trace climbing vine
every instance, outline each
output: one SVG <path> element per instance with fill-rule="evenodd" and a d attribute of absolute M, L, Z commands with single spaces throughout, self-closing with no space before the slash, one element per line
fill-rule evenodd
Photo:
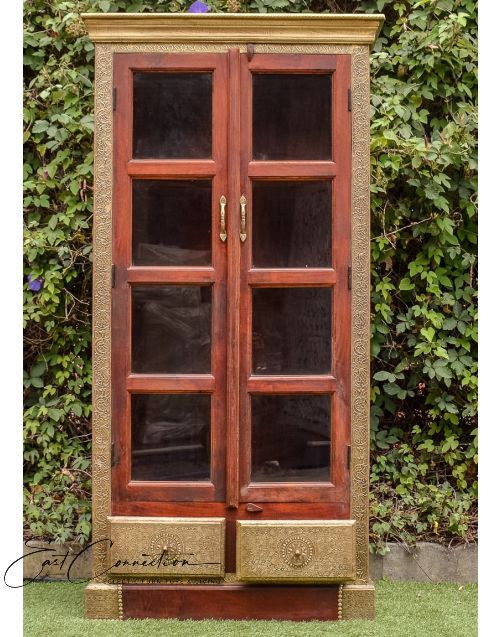
<path fill-rule="evenodd" d="M 211 11 L 256 12 L 385 12 L 386 22 L 372 53 L 372 419 L 371 423 L 372 547 L 382 553 L 387 539 L 410 543 L 423 539 L 445 542 L 474 540 L 476 536 L 477 394 L 477 5 L 473 0 L 410 0 L 390 3 L 383 0 L 208 0 Z M 88 39 L 79 13 L 91 11 L 186 11 L 191 3 L 185 0 L 137 2 L 98 0 L 25 0 L 24 206 L 25 396 L 24 438 L 26 534 L 85 543 L 90 534 L 91 356 L 91 246 L 93 171 L 93 46 Z"/>

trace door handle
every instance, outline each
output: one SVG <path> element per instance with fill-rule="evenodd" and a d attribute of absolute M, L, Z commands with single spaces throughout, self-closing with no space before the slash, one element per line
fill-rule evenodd
<path fill-rule="evenodd" d="M 240 199 L 240 238 L 241 242 L 245 242 L 247 237 L 246 232 L 246 208 L 247 202 L 246 198 L 243 194 Z"/>
<path fill-rule="evenodd" d="M 225 242 L 227 238 L 226 223 L 226 206 L 227 202 L 226 198 L 223 194 L 220 198 L 220 233 L 219 235 L 222 242 Z"/>

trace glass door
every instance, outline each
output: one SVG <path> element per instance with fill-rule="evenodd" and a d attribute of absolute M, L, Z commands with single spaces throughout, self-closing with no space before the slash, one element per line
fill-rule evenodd
<path fill-rule="evenodd" d="M 293 503 L 348 502 L 348 457 L 350 410 L 350 292 L 348 288 L 348 270 L 350 263 L 350 124 L 347 103 L 347 89 L 350 70 L 347 56 L 256 55 L 250 62 L 245 54 L 241 58 L 242 96 L 242 131 L 240 224 L 241 228 L 241 329 L 240 398 L 241 411 L 240 486 L 241 501 L 263 503 Z M 276 517 L 286 512 L 276 508 Z M 308 515 L 306 505 L 301 515 Z"/>
<path fill-rule="evenodd" d="M 225 486 L 224 441 L 226 426 L 226 250 L 227 136 L 227 64 L 225 55 L 114 55 L 115 116 L 114 125 L 114 223 L 113 358 L 113 496 L 116 504 L 131 502 L 213 502 L 224 499 Z"/>
<path fill-rule="evenodd" d="M 237 522 L 253 520 L 345 520 L 349 519 L 350 369 L 350 205 L 351 127 L 349 108 L 350 56 L 245 53 L 234 47 L 224 54 L 114 54 L 115 115 L 114 122 L 112 361 L 112 512 L 114 516 L 217 517 L 225 519 L 225 563 L 227 572 L 235 572 Z"/>

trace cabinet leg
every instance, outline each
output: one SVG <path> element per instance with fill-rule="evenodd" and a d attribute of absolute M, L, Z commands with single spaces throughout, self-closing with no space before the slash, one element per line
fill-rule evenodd
<path fill-rule="evenodd" d="M 375 589 L 373 583 L 368 584 L 347 584 L 342 586 L 341 591 L 341 595 L 339 601 L 339 617 L 345 620 L 350 619 L 375 619 Z"/>
<path fill-rule="evenodd" d="M 88 619 L 123 619 L 122 586 L 118 584 L 89 583 L 85 590 L 85 614 Z"/>

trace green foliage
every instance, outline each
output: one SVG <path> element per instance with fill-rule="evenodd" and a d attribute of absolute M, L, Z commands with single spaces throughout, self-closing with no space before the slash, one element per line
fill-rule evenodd
<path fill-rule="evenodd" d="M 477 26 L 476 3 L 470 0 L 424 0 L 396 3 L 379 1 L 362 3 L 365 10 L 385 11 L 388 19 L 372 54 L 372 354 L 372 489 L 373 541 L 381 548 L 384 537 L 396 537 L 408 542 L 424 538 L 474 538 L 476 530 L 477 396 L 477 204 L 477 61 L 476 56 Z"/>
<path fill-rule="evenodd" d="M 381 0 L 207 0 L 212 11 L 300 12 L 304 11 L 385 12 L 387 20 L 372 53 L 372 426 L 372 549 L 382 551 L 386 538 L 411 543 L 420 538 L 441 541 L 473 539 L 476 533 L 477 393 L 477 201 L 477 59 L 477 8 L 474 0 L 411 0 L 396 2 Z M 90 528 L 90 346 L 93 89 L 93 47 L 87 38 L 79 14 L 85 11 L 186 11 L 191 0 L 137 2 L 98 0 L 25 0 L 25 274 L 42 282 L 39 292 L 25 281 L 25 495 L 28 532 L 53 538 L 87 540 Z"/>

